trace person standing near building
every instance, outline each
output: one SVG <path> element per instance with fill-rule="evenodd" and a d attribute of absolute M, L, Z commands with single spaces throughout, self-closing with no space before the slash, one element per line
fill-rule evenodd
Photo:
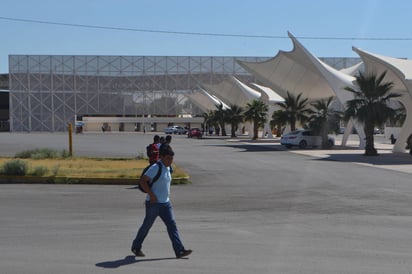
<path fill-rule="evenodd" d="M 173 161 L 174 153 L 170 145 L 166 144 L 163 144 L 160 149 L 160 160 L 157 165 L 152 165 L 142 177 L 140 183 L 147 194 L 145 202 L 146 211 L 145 212 L 145 217 L 132 244 L 131 250 L 135 256 L 144 257 L 145 255 L 142 251 L 142 245 L 152 226 L 157 217 L 160 217 L 167 227 L 167 231 L 177 258 L 185 257 L 191 254 L 193 250 L 187 249 L 182 244 L 174 217 L 172 206 L 169 196 L 170 192 L 171 178 L 170 167 Z M 161 173 L 159 178 L 150 188 L 148 182 L 155 177 L 159 169 L 161 164 Z"/>

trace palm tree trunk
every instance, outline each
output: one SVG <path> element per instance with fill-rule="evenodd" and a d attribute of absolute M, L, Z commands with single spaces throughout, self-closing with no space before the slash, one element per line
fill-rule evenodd
<path fill-rule="evenodd" d="M 365 156 L 376 156 L 378 155 L 377 151 L 374 146 L 374 125 L 366 124 L 365 125 L 365 139 L 366 143 L 365 148 Z"/>
<path fill-rule="evenodd" d="M 226 136 L 227 134 L 226 135 L 225 123 L 219 123 L 221 130 L 221 136 Z"/>
<path fill-rule="evenodd" d="M 256 121 L 253 122 L 253 127 L 254 133 L 253 140 L 257 140 L 258 138 L 258 122 Z"/>
<path fill-rule="evenodd" d="M 296 120 L 295 119 L 291 119 L 290 122 L 291 131 L 295 131 L 296 129 Z"/>
<path fill-rule="evenodd" d="M 281 135 L 282 125 L 280 124 L 278 124 L 276 132 L 276 137 L 280 137 Z"/>
<path fill-rule="evenodd" d="M 236 124 L 231 124 L 231 137 L 234 138 L 236 137 L 235 130 L 236 132 L 237 128 Z"/>
<path fill-rule="evenodd" d="M 320 131 L 320 133 L 322 141 L 321 145 L 322 149 L 326 149 L 330 147 L 328 136 L 329 127 L 327 123 L 327 121 L 321 123 L 323 124 Z"/>
<path fill-rule="evenodd" d="M 322 149 L 326 149 L 329 148 L 329 143 L 327 131 L 323 130 L 322 129 L 321 136 L 322 140 L 322 144 L 321 145 Z"/>

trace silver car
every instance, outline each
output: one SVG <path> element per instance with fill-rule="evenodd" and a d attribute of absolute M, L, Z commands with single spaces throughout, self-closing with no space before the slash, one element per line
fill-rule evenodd
<path fill-rule="evenodd" d="M 180 126 L 170 126 L 172 127 L 168 127 L 163 130 L 165 134 L 186 134 L 187 132 L 188 131 L 184 128 Z"/>

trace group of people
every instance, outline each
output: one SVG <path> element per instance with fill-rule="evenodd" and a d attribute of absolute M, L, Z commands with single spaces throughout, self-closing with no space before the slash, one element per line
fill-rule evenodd
<path fill-rule="evenodd" d="M 155 135 L 152 144 L 147 148 L 152 148 L 149 158 L 150 167 L 140 179 L 140 184 L 147 194 L 145 201 L 145 217 L 132 244 L 131 250 L 136 257 L 144 257 L 145 255 L 142 250 L 142 244 L 157 217 L 160 217 L 167 227 L 167 231 L 177 258 L 187 257 L 193 251 L 189 249 L 185 249 L 180 238 L 173 212 L 172 205 L 169 198 L 171 182 L 171 167 L 174 155 L 174 151 L 170 145 L 172 136 L 168 135 L 162 139 L 159 135 Z M 161 172 L 159 177 L 150 188 L 149 183 L 156 175 L 159 170 L 161 164 Z"/>
<path fill-rule="evenodd" d="M 172 138 L 172 136 L 170 135 L 160 137 L 159 135 L 155 135 L 153 139 L 153 143 L 148 146 L 147 149 L 147 154 L 149 161 L 150 164 L 152 164 L 158 161 L 160 157 L 159 152 L 160 148 L 162 144 L 168 144 L 170 145 Z"/>

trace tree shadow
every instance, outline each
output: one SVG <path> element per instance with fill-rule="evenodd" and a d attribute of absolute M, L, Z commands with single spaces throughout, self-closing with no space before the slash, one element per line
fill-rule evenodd
<path fill-rule="evenodd" d="M 174 257 L 159 258 L 143 259 L 136 259 L 136 257 L 131 255 L 129 255 L 122 259 L 115 260 L 111 261 L 108 261 L 97 263 L 96 264 L 97 267 L 114 269 L 112 268 L 118 268 L 122 266 L 138 263 L 143 262 L 161 261 L 164 260 L 175 260 L 178 258 Z M 188 258 L 184 258 L 182 259 L 186 259 Z"/>
<path fill-rule="evenodd" d="M 268 152 L 278 151 L 282 151 L 286 150 L 279 145 L 277 144 L 269 144 L 261 145 L 263 144 L 258 145 L 239 143 L 226 143 L 228 144 L 216 145 L 205 145 L 207 146 L 211 146 L 216 147 L 218 146 L 235 148 L 240 150 L 240 152 Z"/>
<path fill-rule="evenodd" d="M 380 154 L 377 156 L 366 156 L 362 154 L 357 154 L 349 153 L 347 154 L 330 154 L 326 157 L 318 160 L 328 161 L 351 162 L 362 163 L 366 164 L 379 165 L 412 165 L 412 158 L 408 153 L 398 154 L 389 153 L 385 154 Z"/>

